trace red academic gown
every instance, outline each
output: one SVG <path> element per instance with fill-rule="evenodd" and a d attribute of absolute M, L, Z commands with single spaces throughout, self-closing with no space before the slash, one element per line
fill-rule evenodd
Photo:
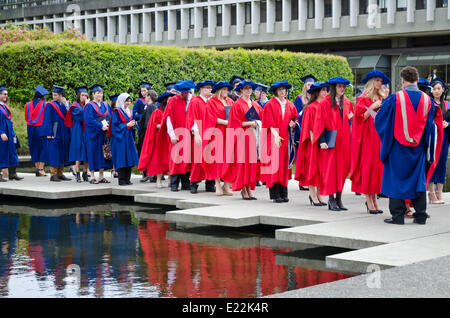
<path fill-rule="evenodd" d="M 168 143 L 170 142 L 166 131 L 157 128 L 156 126 L 161 123 L 163 117 L 163 113 L 159 107 L 158 109 L 154 110 L 149 120 L 141 151 L 141 155 L 139 161 L 138 170 L 143 171 L 147 171 L 147 175 L 167 174 L 169 170 L 169 156 Z"/>
<path fill-rule="evenodd" d="M 314 124 L 317 112 L 320 103 L 316 101 L 303 108 L 303 114 L 302 125 L 297 156 L 296 161 L 295 180 L 297 180 L 301 186 L 312 186 L 319 187 L 320 183 L 320 177 L 318 164 L 319 146 L 317 142 L 313 144 L 310 137 L 310 131 L 313 131 Z"/>
<path fill-rule="evenodd" d="M 217 119 L 226 120 L 225 107 L 221 101 L 216 96 L 212 96 L 206 104 L 206 111 L 204 112 L 203 125 L 203 138 L 204 136 L 203 145 L 203 164 L 206 180 L 214 180 L 222 177 L 223 168 L 226 156 L 226 130 L 228 126 L 217 124 Z M 231 98 L 227 98 L 227 105 L 230 106 L 234 103 Z M 234 180 L 223 180 L 227 182 L 231 182 Z"/>
<path fill-rule="evenodd" d="M 266 183 L 266 187 L 269 188 L 275 183 L 281 184 L 282 186 L 287 187 L 288 183 L 292 176 L 292 170 L 288 168 L 289 160 L 288 146 L 289 140 L 289 122 L 297 117 L 297 108 L 287 99 L 283 116 L 280 102 L 273 96 L 265 106 L 264 109 L 262 124 L 262 128 L 267 129 L 267 144 L 262 145 L 261 152 L 268 155 L 269 161 L 262 160 L 262 178 Z M 270 127 L 277 129 L 279 136 L 284 139 L 281 142 L 281 147 L 277 148 L 275 144 L 271 146 L 274 142 L 272 133 L 270 131 Z"/>
<path fill-rule="evenodd" d="M 350 169 L 350 121 L 347 116 L 352 112 L 353 108 L 352 104 L 348 98 L 344 97 L 343 114 L 342 119 L 338 107 L 334 110 L 331 106 L 331 102 L 330 95 L 327 95 L 319 105 L 313 131 L 313 143 L 318 142 L 320 136 L 326 130 L 337 130 L 336 144 L 334 149 L 319 149 L 319 168 L 321 179 L 319 190 L 320 195 L 331 195 L 338 192 L 342 192 L 345 181 L 349 173 Z"/>
<path fill-rule="evenodd" d="M 183 128 L 180 132 L 175 132 L 179 140 L 177 144 L 173 145 L 169 138 L 168 145 L 169 143 L 169 175 L 182 174 L 189 170 L 190 150 L 190 129 L 186 129 L 186 101 L 179 95 L 175 95 L 169 99 L 162 119 L 161 130 L 164 130 L 167 134 L 167 118 L 169 115 L 174 131 L 178 128 Z"/>
<path fill-rule="evenodd" d="M 203 119 L 205 115 L 206 111 L 206 103 L 201 96 L 193 96 L 189 104 L 186 116 L 186 123 L 189 130 L 193 127 L 195 122 L 197 124 L 197 128 L 201 136 L 203 136 Z M 190 182 L 197 182 L 205 179 L 205 175 L 203 163 L 202 149 L 202 145 L 199 146 L 195 144 L 195 137 L 191 132 L 191 151 Z"/>
<path fill-rule="evenodd" d="M 355 108 L 355 115 L 353 120 L 351 142 L 352 146 L 350 178 L 352 182 L 352 192 L 367 194 L 376 194 L 381 192 L 382 179 L 383 173 L 383 165 L 380 159 L 380 152 L 381 142 L 374 125 L 374 119 L 371 115 L 364 121 L 364 114 L 367 110 L 374 102 L 363 93 L 356 101 Z"/>
<path fill-rule="evenodd" d="M 258 176 L 258 165 L 255 140 L 253 133 L 248 127 L 243 128 L 242 123 L 247 121 L 245 114 L 250 109 L 247 103 L 241 97 L 235 101 L 230 110 L 228 125 L 231 129 L 227 132 L 234 131 L 235 135 L 229 137 L 233 138 L 233 143 L 228 141 L 229 144 L 234 146 L 226 150 L 226 161 L 224 165 L 224 171 L 223 180 L 232 180 L 232 191 L 240 191 L 245 186 L 250 186 L 252 190 L 255 188 Z M 255 108 L 258 114 L 259 118 L 263 119 L 263 108 L 256 102 L 251 100 L 251 105 Z"/>

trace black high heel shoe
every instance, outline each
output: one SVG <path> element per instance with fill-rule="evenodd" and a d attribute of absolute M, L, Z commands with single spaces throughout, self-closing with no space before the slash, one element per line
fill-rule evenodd
<path fill-rule="evenodd" d="M 328 204 L 328 210 L 335 211 L 341 211 L 341 210 L 337 205 L 336 201 L 335 201 L 332 203 L 329 199 Z"/>
<path fill-rule="evenodd" d="M 323 205 L 319 202 L 320 203 L 315 203 L 312 199 L 310 195 L 309 196 L 310 205 L 317 206 L 321 206 Z"/>
<path fill-rule="evenodd" d="M 365 202 L 366 207 L 367 209 L 367 213 L 372 214 L 378 214 L 378 210 L 370 210 L 368 207 L 367 202 Z"/>
<path fill-rule="evenodd" d="M 242 190 L 241 192 L 241 195 L 243 200 L 252 200 L 252 198 L 248 197 L 246 197 L 248 198 L 244 197 Z"/>

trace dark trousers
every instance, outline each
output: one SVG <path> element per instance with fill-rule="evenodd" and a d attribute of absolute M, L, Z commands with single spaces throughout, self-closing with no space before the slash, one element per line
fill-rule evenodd
<path fill-rule="evenodd" d="M 182 190 L 189 190 L 190 188 L 190 172 L 186 172 L 185 174 L 176 174 L 170 175 L 170 186 L 172 190 L 178 189 L 178 186 L 181 181 Z"/>
<path fill-rule="evenodd" d="M 121 168 L 117 169 L 118 173 L 118 179 L 119 185 L 126 184 L 130 183 L 132 167 L 123 167 L 125 168 Z"/>
<path fill-rule="evenodd" d="M 404 216 L 406 209 L 405 201 L 402 199 L 389 198 L 389 207 L 392 217 L 394 223 L 400 224 L 404 224 Z M 425 223 L 427 218 L 426 207 L 426 192 L 421 192 L 419 197 L 411 200 L 411 201 L 416 212 L 413 215 L 416 221 L 421 223 Z"/>
<path fill-rule="evenodd" d="M 269 193 L 271 201 L 272 200 L 280 199 L 278 198 L 284 199 L 288 197 L 288 191 L 287 187 L 285 187 L 277 183 L 274 183 L 272 187 L 269 188 Z"/>

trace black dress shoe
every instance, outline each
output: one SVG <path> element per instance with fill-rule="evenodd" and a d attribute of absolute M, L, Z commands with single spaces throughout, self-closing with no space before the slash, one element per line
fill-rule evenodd
<path fill-rule="evenodd" d="M 171 187 L 171 191 L 173 192 L 177 192 L 180 190 L 177 188 Z"/>
<path fill-rule="evenodd" d="M 50 181 L 57 182 L 61 182 L 62 180 L 57 176 L 51 176 L 50 179 Z"/>
<path fill-rule="evenodd" d="M 335 202 L 334 203 L 333 205 L 329 200 L 328 202 L 328 210 L 335 211 L 341 211 L 341 209 L 337 206 Z"/>
<path fill-rule="evenodd" d="M 62 175 L 58 177 L 60 178 L 59 179 L 63 181 L 70 181 L 73 179 L 69 178 L 68 178 L 63 175 Z"/>
<path fill-rule="evenodd" d="M 257 181 L 256 186 L 261 186 L 262 185 L 260 181 Z"/>
<path fill-rule="evenodd" d="M 250 197 L 251 200 L 257 200 L 257 198 L 255 197 Z"/>
<path fill-rule="evenodd" d="M 83 181 L 88 182 L 89 182 L 89 177 L 87 173 L 88 172 L 84 172 L 83 171 L 82 176 Z"/>
<path fill-rule="evenodd" d="M 405 223 L 398 223 L 394 222 L 392 218 L 388 219 L 385 219 L 384 222 L 389 224 L 393 224 L 402 225 Z"/>
<path fill-rule="evenodd" d="M 309 188 L 307 187 L 299 186 L 299 190 L 305 191 L 309 191 Z"/>
<path fill-rule="evenodd" d="M 383 212 L 383 210 L 376 210 L 377 214 L 382 214 Z"/>
<path fill-rule="evenodd" d="M 278 198 L 273 200 L 275 203 L 282 203 L 285 201 L 281 198 Z"/>
<path fill-rule="evenodd" d="M 287 198 L 282 198 L 283 202 L 289 202 L 289 199 Z"/>
<path fill-rule="evenodd" d="M 414 218 L 413 223 L 423 225 L 427 224 L 426 223 L 426 221 L 418 221 L 416 218 L 415 220 Z"/>

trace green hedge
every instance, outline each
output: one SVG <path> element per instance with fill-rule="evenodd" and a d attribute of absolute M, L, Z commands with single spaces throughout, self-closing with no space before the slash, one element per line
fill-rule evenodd
<path fill-rule="evenodd" d="M 290 94 L 291 99 L 302 91 L 301 77 L 311 73 L 322 81 L 335 76 L 340 76 L 353 80 L 353 76 L 346 59 L 342 57 L 330 55 L 298 53 L 279 51 L 232 49 L 220 51 L 213 49 L 195 49 L 141 45 L 122 45 L 109 43 L 71 40 L 57 41 L 45 40 L 0 45 L 0 83 L 6 83 L 12 102 L 24 103 L 32 97 L 35 86 L 42 84 L 49 90 L 54 84 L 68 87 L 66 94 L 69 100 L 73 100 L 75 95 L 73 88 L 83 84 L 90 86 L 96 83 L 103 84 L 107 95 L 127 92 L 136 99 L 140 81 L 149 81 L 155 84 L 153 88 L 159 93 L 164 91 L 164 83 L 184 79 L 190 79 L 196 82 L 203 80 L 229 80 L 232 75 L 240 75 L 248 79 L 269 85 L 278 80 L 288 80 L 293 86 L 294 92 Z M 346 94 L 352 95 L 349 87 Z"/>

